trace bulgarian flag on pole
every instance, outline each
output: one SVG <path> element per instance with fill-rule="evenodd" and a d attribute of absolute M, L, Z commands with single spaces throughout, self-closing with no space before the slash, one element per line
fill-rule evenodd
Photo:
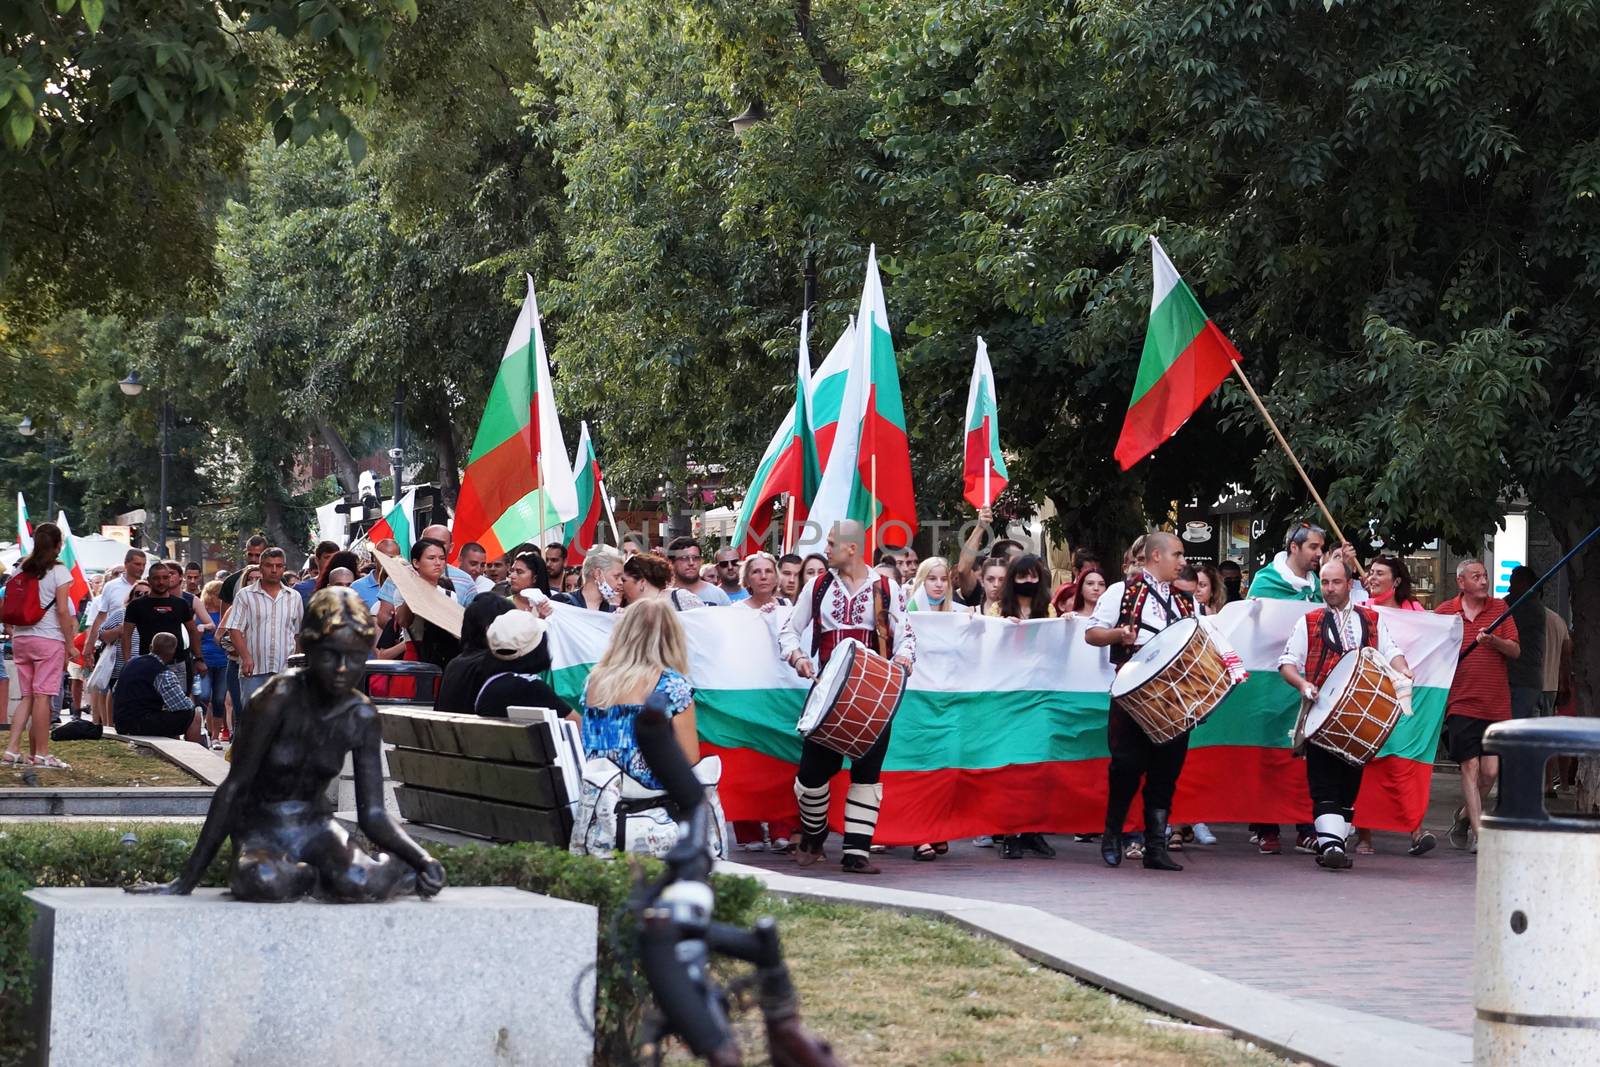
<path fill-rule="evenodd" d="M 71 582 L 69 597 L 72 602 L 74 611 L 86 600 L 90 592 L 89 586 L 80 564 L 73 536 L 64 509 L 58 513 L 57 522 L 63 536 L 63 545 L 59 562 L 68 568 L 71 574 Z"/>
<path fill-rule="evenodd" d="M 32 535 L 33 529 L 22 492 L 18 490 L 17 497 L 17 543 L 25 555 L 32 552 L 33 547 L 33 540 Z"/>
<path fill-rule="evenodd" d="M 732 543 L 744 555 L 758 550 L 766 538 L 776 501 L 785 494 L 791 494 L 791 509 L 800 501 L 795 520 L 805 519 L 821 480 L 821 471 L 837 428 L 840 404 L 848 371 L 851 329 L 846 329 L 815 373 L 810 372 L 808 350 L 808 315 L 803 312 L 796 387 L 797 403 L 792 405 L 766 449 L 742 501 Z M 804 395 L 806 403 L 801 415 L 806 429 L 802 432 L 797 415 L 799 397 Z"/>
<path fill-rule="evenodd" d="M 508 342 L 480 422 L 462 482 L 453 529 L 454 553 L 470 541 L 480 543 L 492 560 L 524 541 L 533 541 L 578 515 L 577 492 L 559 425 L 533 283 L 529 275 L 527 296 Z"/>
<path fill-rule="evenodd" d="M 868 529 L 866 551 L 872 554 L 880 545 L 901 546 L 909 543 L 917 528 L 907 433 L 896 362 L 874 246 L 870 251 L 853 342 L 851 364 L 840 408 L 839 425 L 809 517 L 813 525 L 801 542 L 820 546 L 834 524 L 843 520 L 859 521 Z"/>
<path fill-rule="evenodd" d="M 811 395 L 813 384 L 808 352 L 809 314 L 803 310 L 801 324 L 795 385 L 796 399 L 767 448 L 745 495 L 732 542 L 743 555 L 759 550 L 767 537 L 774 506 L 780 497 L 788 497 L 786 522 L 792 524 L 806 518 L 821 479 L 821 466 L 813 423 Z"/>
<path fill-rule="evenodd" d="M 390 507 L 383 517 L 366 531 L 366 540 L 375 546 L 388 538 L 397 542 L 401 558 L 407 558 L 416 537 L 415 509 L 416 505 L 416 489 L 412 488 L 405 493 L 397 503 Z"/>
<path fill-rule="evenodd" d="M 575 517 L 564 524 L 562 539 L 567 545 L 567 561 L 574 565 L 582 563 L 589 549 L 597 543 L 598 522 L 606 510 L 602 475 L 586 421 L 580 423 L 580 433 L 572 472 L 579 509 Z"/>
<path fill-rule="evenodd" d="M 1008 483 L 1008 475 L 1000 449 L 996 392 L 986 344 L 981 336 L 977 340 L 977 349 L 966 408 L 964 460 L 964 498 L 978 509 L 992 506 L 995 500 Z"/>
<path fill-rule="evenodd" d="M 1176 432 L 1221 383 L 1241 357 L 1235 348 L 1203 311 L 1192 291 L 1182 280 L 1156 237 L 1149 237 L 1153 255 L 1153 287 L 1151 316 L 1128 412 L 1114 454 L 1122 469 L 1128 470 Z"/>

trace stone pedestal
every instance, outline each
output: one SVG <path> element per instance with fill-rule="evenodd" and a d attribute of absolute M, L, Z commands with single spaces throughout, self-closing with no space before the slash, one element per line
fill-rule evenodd
<path fill-rule="evenodd" d="M 240 903 L 218 890 L 200 890 L 190 897 L 133 896 L 118 889 L 39 889 L 27 894 L 37 908 L 32 945 L 38 973 L 33 1006 L 37 1044 L 33 1062 L 58 1067 L 169 1067 L 173 1064 L 234 1064 L 251 1067 L 478 1065 L 579 1065 L 591 1062 L 598 922 L 595 908 L 501 887 L 448 888 L 434 900 L 411 898 L 370 905 Z"/>

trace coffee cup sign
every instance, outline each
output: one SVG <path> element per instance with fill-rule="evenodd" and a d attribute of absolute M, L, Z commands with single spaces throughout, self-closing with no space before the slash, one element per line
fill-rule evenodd
<path fill-rule="evenodd" d="M 1213 537 L 1213 529 L 1211 525 L 1199 520 L 1194 520 L 1186 523 L 1180 537 L 1186 542 L 1198 544 L 1208 542 Z"/>

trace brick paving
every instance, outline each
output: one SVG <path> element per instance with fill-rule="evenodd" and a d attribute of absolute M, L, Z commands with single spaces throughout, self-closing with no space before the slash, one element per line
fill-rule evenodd
<path fill-rule="evenodd" d="M 1317 868 L 1311 856 L 1292 852 L 1292 828 L 1286 827 L 1284 854 L 1259 856 L 1242 826 L 1213 827 L 1220 844 L 1207 848 L 1190 846 L 1179 858 L 1186 868 L 1182 873 L 1147 872 L 1136 863 L 1105 869 L 1095 844 L 1073 842 L 1070 836 L 1054 835 L 1055 859 L 1002 860 L 996 851 L 954 841 L 949 854 L 931 863 L 912 862 L 909 849 L 897 848 L 877 859 L 884 872 L 872 884 L 1031 906 L 1233 980 L 1273 992 L 1463 1034 L 1471 1034 L 1475 857 L 1451 848 L 1443 833 L 1459 800 L 1459 777 L 1439 772 L 1426 825 L 1438 835 L 1439 847 L 1421 860 L 1406 855 L 1407 836 L 1375 834 L 1379 855 L 1357 857 L 1353 871 L 1331 872 Z M 733 858 L 755 865 L 793 871 L 787 858 L 738 851 Z M 834 861 L 819 867 L 825 877 L 842 878 Z M 835 836 L 829 857 L 838 855 Z"/>

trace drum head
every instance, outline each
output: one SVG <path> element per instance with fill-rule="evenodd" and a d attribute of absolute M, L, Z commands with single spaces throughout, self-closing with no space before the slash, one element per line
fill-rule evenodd
<path fill-rule="evenodd" d="M 1322 728 L 1337 705 L 1355 672 L 1360 661 L 1360 652 L 1354 651 L 1342 656 L 1319 690 L 1318 698 L 1308 711 L 1304 727 L 1305 736 L 1310 737 Z"/>
<path fill-rule="evenodd" d="M 1112 685 L 1111 696 L 1116 697 L 1132 691 L 1158 673 L 1175 659 L 1193 635 L 1198 625 L 1194 618 L 1184 618 L 1170 625 L 1137 650 L 1132 658 L 1119 669 Z"/>
<path fill-rule="evenodd" d="M 849 637 L 836 646 L 827 664 L 815 681 L 807 697 L 796 729 L 803 737 L 815 729 L 835 702 L 847 678 L 857 651 L 866 647 L 858 640 Z"/>

